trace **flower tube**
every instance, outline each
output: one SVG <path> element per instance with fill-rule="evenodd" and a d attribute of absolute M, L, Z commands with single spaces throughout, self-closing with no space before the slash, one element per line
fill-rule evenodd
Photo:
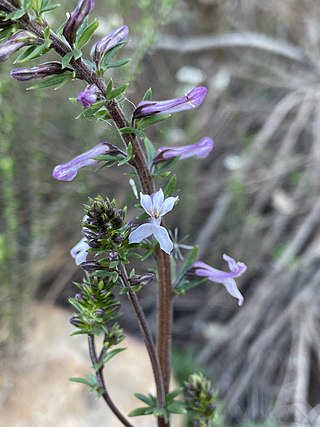
<path fill-rule="evenodd" d="M 133 114 L 133 119 L 137 119 L 152 116 L 158 114 L 170 114 L 196 108 L 201 105 L 206 95 L 207 91 L 206 87 L 196 87 L 183 97 L 162 101 L 141 101 L 138 105 Z"/>
<path fill-rule="evenodd" d="M 91 55 L 92 59 L 98 67 L 100 61 L 105 54 L 110 50 L 122 42 L 128 37 L 129 33 L 129 28 L 126 26 L 121 26 L 110 34 L 99 40 L 94 44 L 91 50 Z"/>
<path fill-rule="evenodd" d="M 90 14 L 95 5 L 95 0 L 79 0 L 77 6 L 71 14 L 65 25 L 63 30 L 63 34 L 67 41 L 72 45 L 73 45 L 76 39 L 76 35 L 77 31 L 84 21 L 86 17 Z"/>
<path fill-rule="evenodd" d="M 215 142 L 211 138 L 207 137 L 203 137 L 200 141 L 196 143 L 178 147 L 163 147 L 159 148 L 154 158 L 153 162 L 154 164 L 165 161 L 170 160 L 173 158 L 178 157 L 182 160 L 192 157 L 206 158 L 213 148 Z"/>
<path fill-rule="evenodd" d="M 10 73 L 11 77 L 19 81 L 26 81 L 34 79 L 46 77 L 55 74 L 60 74 L 70 70 L 68 69 L 62 69 L 62 65 L 58 62 L 48 62 L 31 68 L 17 68 L 13 69 Z"/>
<path fill-rule="evenodd" d="M 17 32 L 1 46 L 0 47 L 0 62 L 2 62 L 6 60 L 10 57 L 10 55 L 14 53 L 21 48 L 28 45 L 35 44 L 37 40 L 37 37 L 33 34 L 27 31 L 21 30 Z"/>

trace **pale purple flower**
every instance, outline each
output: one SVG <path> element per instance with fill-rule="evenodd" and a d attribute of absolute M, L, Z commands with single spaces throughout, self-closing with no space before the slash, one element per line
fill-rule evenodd
<path fill-rule="evenodd" d="M 95 84 L 90 84 L 82 91 L 78 94 L 77 101 L 85 108 L 89 108 L 93 103 L 97 101 L 98 95 L 100 92 L 98 88 Z"/>
<path fill-rule="evenodd" d="M 19 81 L 26 81 L 34 79 L 46 77 L 51 75 L 64 73 L 64 72 L 69 70 L 67 69 L 62 69 L 62 65 L 58 62 L 52 61 L 54 62 L 49 62 L 42 64 L 36 66 L 31 68 L 17 68 L 13 69 L 10 73 L 11 77 Z"/>
<path fill-rule="evenodd" d="M 177 147 L 163 147 L 159 148 L 154 158 L 153 163 L 158 163 L 164 161 L 169 160 L 175 157 L 179 157 L 181 160 L 193 157 L 205 158 L 212 150 L 214 145 L 214 141 L 208 137 L 204 137 L 198 143 Z"/>
<path fill-rule="evenodd" d="M 110 50 L 122 42 L 128 37 L 129 33 L 129 28 L 126 26 L 122 26 L 117 29 L 103 38 L 97 41 L 93 46 L 91 50 L 91 56 L 94 62 L 98 65 L 103 56 Z"/>
<path fill-rule="evenodd" d="M 25 30 L 21 30 L 17 32 L 0 47 L 0 62 L 7 60 L 10 56 L 10 55 L 14 53 L 21 48 L 28 45 L 35 44 L 37 41 L 37 37 L 33 34 Z"/>
<path fill-rule="evenodd" d="M 241 262 L 237 262 L 232 258 L 224 253 L 223 259 L 228 262 L 230 272 L 225 272 L 212 267 L 203 262 L 199 261 L 194 264 L 191 270 L 191 272 L 201 277 L 207 277 L 210 281 L 223 284 L 230 295 L 237 299 L 240 307 L 243 303 L 244 299 L 242 295 L 238 289 L 236 283 L 234 279 L 240 276 L 245 272 L 247 268 L 245 264 Z"/>
<path fill-rule="evenodd" d="M 82 238 L 70 251 L 71 256 L 75 259 L 76 266 L 81 264 L 87 260 L 87 254 L 88 256 L 87 250 L 91 248 L 90 247 L 87 242 L 86 238 Z"/>
<path fill-rule="evenodd" d="M 63 34 L 66 39 L 72 46 L 75 41 L 77 31 L 84 21 L 86 17 L 90 14 L 95 5 L 95 0 L 79 0 L 76 7 L 71 14 L 66 23 L 63 30 Z"/>
<path fill-rule="evenodd" d="M 150 222 L 141 225 L 130 233 L 129 238 L 129 243 L 139 243 L 143 240 L 153 235 L 160 245 L 160 248 L 169 255 L 173 248 L 173 244 L 166 229 L 161 224 L 161 220 L 164 215 L 172 210 L 179 197 L 169 197 L 165 199 L 162 189 L 158 191 L 149 196 L 149 195 L 140 193 L 140 202 L 142 207 L 151 218 Z"/>
<path fill-rule="evenodd" d="M 206 87 L 196 87 L 183 97 L 162 101 L 141 101 L 138 105 L 133 114 L 133 119 L 142 118 L 152 116 L 158 114 L 170 114 L 178 112 L 192 109 L 196 108 L 201 105 L 206 95 L 207 91 Z"/>
<path fill-rule="evenodd" d="M 76 176 L 79 170 L 84 167 L 94 165 L 98 163 L 98 160 L 95 160 L 94 158 L 104 154 L 112 154 L 121 152 L 116 147 L 109 143 L 100 143 L 91 149 L 79 155 L 68 162 L 58 165 L 54 168 L 52 176 L 56 179 L 62 181 L 72 181 Z"/>

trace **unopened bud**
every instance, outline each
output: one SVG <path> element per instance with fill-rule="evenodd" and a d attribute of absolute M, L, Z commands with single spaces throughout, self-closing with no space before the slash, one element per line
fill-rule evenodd
<path fill-rule="evenodd" d="M 95 3 L 95 0 L 79 0 L 77 6 L 71 14 L 63 30 L 63 34 L 67 41 L 72 45 L 73 45 L 76 39 L 76 35 L 77 31 L 84 21 L 85 19 L 90 13 L 94 7 Z"/>
<path fill-rule="evenodd" d="M 128 36 L 129 30 L 127 26 L 122 26 L 108 35 L 101 39 L 96 42 L 93 46 L 91 51 L 91 55 L 92 59 L 98 67 L 101 60 L 106 53 L 113 48 L 125 40 Z"/>
<path fill-rule="evenodd" d="M 81 322 L 79 318 L 76 316 L 74 316 L 70 318 L 69 321 L 72 325 L 77 327 L 80 326 Z"/>
<path fill-rule="evenodd" d="M 21 30 L 17 32 L 0 47 L 0 62 L 2 62 L 8 59 L 11 54 L 12 54 L 24 46 L 29 45 L 35 44 L 37 41 L 37 37 L 33 34 L 30 32 L 23 30 Z"/>
<path fill-rule="evenodd" d="M 26 81 L 39 78 L 42 78 L 56 74 L 62 74 L 69 69 L 62 69 L 62 65 L 58 62 L 49 62 L 30 68 L 17 68 L 13 69 L 10 73 L 11 77 L 19 81 Z"/>

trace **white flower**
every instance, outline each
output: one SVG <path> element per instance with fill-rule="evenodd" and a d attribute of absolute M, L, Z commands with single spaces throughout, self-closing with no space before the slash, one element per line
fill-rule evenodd
<path fill-rule="evenodd" d="M 173 244 L 166 229 L 160 225 L 162 217 L 173 209 L 174 205 L 178 199 L 178 197 L 169 197 L 165 199 L 162 189 L 161 189 L 150 196 L 149 195 L 140 193 L 140 202 L 142 207 L 151 218 L 150 223 L 143 224 L 130 233 L 129 238 L 129 243 L 139 243 L 143 240 L 153 235 L 159 243 L 162 250 L 167 253 L 170 254 L 173 248 Z"/>
<path fill-rule="evenodd" d="M 82 238 L 70 251 L 71 256 L 75 259 L 75 261 L 76 265 L 80 265 L 82 263 L 86 261 L 88 255 L 87 251 L 90 247 L 87 242 L 86 238 Z"/>

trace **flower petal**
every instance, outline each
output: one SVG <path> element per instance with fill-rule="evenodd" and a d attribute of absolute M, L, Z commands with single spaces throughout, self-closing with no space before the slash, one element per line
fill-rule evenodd
<path fill-rule="evenodd" d="M 154 226 L 150 223 L 146 223 L 141 225 L 130 233 L 129 238 L 129 243 L 139 243 L 143 240 L 152 235 L 154 230 Z"/>
<path fill-rule="evenodd" d="M 179 196 L 175 196 L 177 197 L 169 197 L 165 199 L 160 208 L 159 213 L 159 214 L 161 217 L 172 210 L 176 202 L 179 198 Z"/>
<path fill-rule="evenodd" d="M 238 305 L 241 306 L 243 305 L 244 299 L 241 293 L 237 287 L 236 283 L 234 279 L 228 279 L 224 281 L 223 284 L 230 295 L 237 299 L 238 299 Z"/>
<path fill-rule="evenodd" d="M 153 214 L 153 205 L 151 197 L 147 194 L 144 194 L 140 193 L 140 202 L 142 207 L 149 216 L 152 216 Z"/>
<path fill-rule="evenodd" d="M 153 205 L 152 208 L 153 216 L 157 218 L 161 216 L 160 212 L 164 199 L 164 194 L 162 189 L 160 188 L 159 190 L 151 195 L 152 205 Z"/>
<path fill-rule="evenodd" d="M 164 227 L 160 226 L 155 226 L 153 232 L 154 236 L 159 243 L 162 250 L 168 254 L 172 251 L 173 247 L 173 243 L 170 239 L 168 232 Z"/>
<path fill-rule="evenodd" d="M 75 259 L 75 261 L 76 265 L 80 265 L 81 263 L 86 261 L 88 255 L 87 251 L 90 247 L 87 242 L 85 238 L 82 238 L 70 251 L 71 256 Z"/>

